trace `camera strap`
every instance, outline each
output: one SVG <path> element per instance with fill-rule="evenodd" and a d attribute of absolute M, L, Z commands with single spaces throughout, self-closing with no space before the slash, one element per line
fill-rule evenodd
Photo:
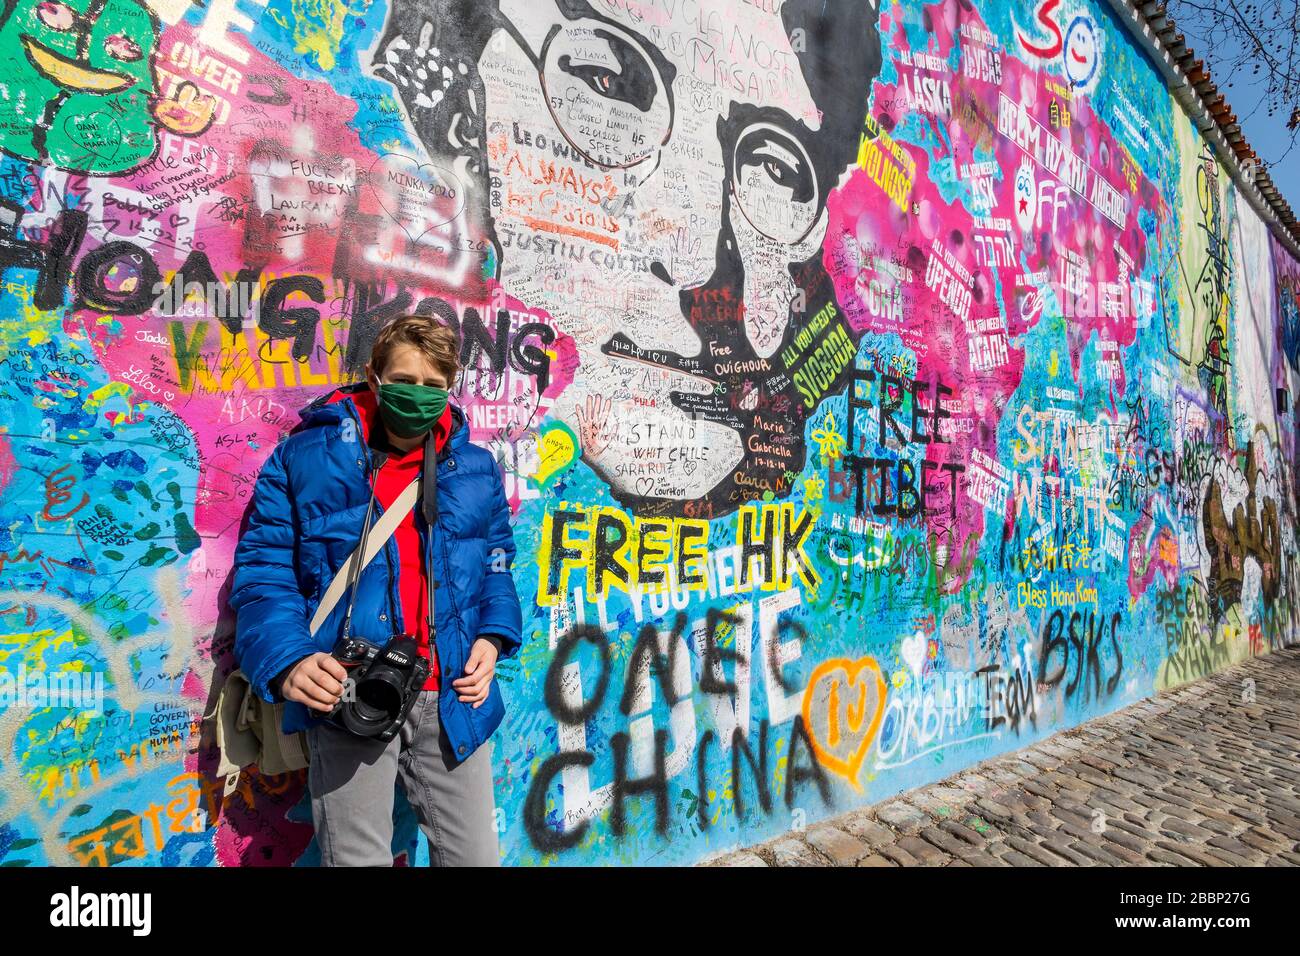
<path fill-rule="evenodd" d="M 420 495 L 420 481 L 418 477 L 411 481 L 394 502 L 370 528 L 375 498 L 372 489 L 362 541 L 344 562 L 322 597 L 310 624 L 310 632 L 314 635 L 333 611 L 350 585 L 352 592 L 348 610 L 349 621 L 356 594 L 356 587 L 362 570 L 382 549 L 403 519 L 415 505 Z"/>

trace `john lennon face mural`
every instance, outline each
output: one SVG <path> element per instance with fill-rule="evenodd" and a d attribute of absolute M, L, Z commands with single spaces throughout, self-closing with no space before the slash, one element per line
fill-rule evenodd
<path fill-rule="evenodd" d="M 489 224 L 499 258 L 498 278 L 508 294 L 549 312 L 580 346 L 579 388 L 568 388 L 553 410 L 579 437 L 583 458 L 609 485 L 615 498 L 642 513 L 730 513 L 746 501 L 787 492 L 787 476 L 804 464 L 803 423 L 843 370 L 811 389 L 780 356 L 807 323 L 840 322 L 832 290 L 819 263 L 828 194 L 855 159 L 870 83 L 839 90 L 837 77 L 876 75 L 881 61 L 874 14 L 865 3 L 834 7 L 793 1 L 737 30 L 720 3 L 685 25 L 651 27 L 619 10 L 568 0 L 546 4 L 508 0 L 494 10 L 428 10 L 398 4 L 373 55 L 376 74 L 392 81 L 431 157 L 449 157 L 481 178 L 475 219 Z M 438 20 L 477 23 L 449 40 Z"/>

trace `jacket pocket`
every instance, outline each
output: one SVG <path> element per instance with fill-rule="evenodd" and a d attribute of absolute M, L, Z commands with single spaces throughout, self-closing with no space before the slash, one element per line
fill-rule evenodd
<path fill-rule="evenodd" d="M 328 583 L 326 567 L 322 561 L 316 560 L 311 563 L 310 569 L 307 573 L 307 579 L 303 582 L 306 587 L 304 596 L 306 600 L 307 621 L 309 625 L 322 599 Z"/>
<path fill-rule="evenodd" d="M 327 576 L 327 569 L 323 560 L 318 559 L 313 562 L 311 576 L 308 582 L 311 588 L 308 598 L 313 608 L 318 605 L 328 585 Z"/>
<path fill-rule="evenodd" d="M 490 683 L 488 695 L 483 704 L 476 710 L 469 704 L 471 716 L 470 724 L 476 748 L 486 742 L 502 722 L 505 713 L 504 700 L 497 680 L 495 676 Z"/>
<path fill-rule="evenodd" d="M 453 539 L 448 542 L 451 582 L 456 594 L 458 608 L 462 610 L 470 606 L 476 606 L 480 598 L 485 573 L 487 541 L 481 537 Z"/>

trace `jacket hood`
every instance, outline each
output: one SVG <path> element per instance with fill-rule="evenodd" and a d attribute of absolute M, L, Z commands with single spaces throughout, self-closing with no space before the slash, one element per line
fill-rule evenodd
<path fill-rule="evenodd" d="M 293 429 L 294 433 L 321 427 L 336 426 L 355 415 L 361 422 L 364 440 L 368 442 L 372 423 L 378 416 L 377 398 L 367 382 L 363 381 L 342 387 L 323 395 L 299 411 L 301 422 Z M 460 406 L 451 403 L 452 427 L 444 449 L 457 450 L 469 442 L 469 430 L 466 417 Z"/>

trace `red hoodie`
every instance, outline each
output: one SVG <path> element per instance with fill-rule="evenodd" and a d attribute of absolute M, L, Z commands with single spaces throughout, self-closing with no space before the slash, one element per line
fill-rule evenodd
<path fill-rule="evenodd" d="M 403 618 L 407 631 L 417 635 L 420 655 L 430 660 L 430 673 L 424 685 L 423 690 L 437 690 L 439 686 L 439 668 L 436 653 L 431 652 L 427 622 L 428 581 L 422 558 L 421 541 L 415 522 L 415 513 L 414 508 L 406 514 L 394 533 L 400 559 L 399 576 L 399 595 Z M 423 465 L 424 447 L 420 445 L 405 453 L 391 452 L 375 478 L 375 498 L 386 511 L 421 470 Z M 372 390 L 366 389 L 350 393 L 335 392 L 329 401 L 336 402 L 351 396 L 361 418 L 365 441 L 369 441 L 372 423 L 379 421 L 376 395 Z M 432 432 L 436 452 L 440 451 L 449 436 L 452 422 L 451 407 L 449 403 Z"/>

